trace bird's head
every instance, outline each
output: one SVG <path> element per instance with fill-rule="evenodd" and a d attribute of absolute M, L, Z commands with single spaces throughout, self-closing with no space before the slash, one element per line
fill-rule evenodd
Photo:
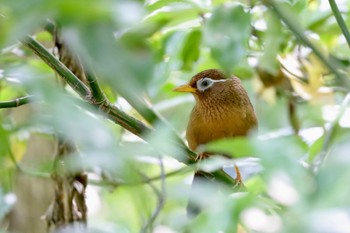
<path fill-rule="evenodd" d="M 216 69 L 209 69 L 201 72 L 192 77 L 189 83 L 176 87 L 173 91 L 182 92 L 186 92 L 194 94 L 196 100 L 209 99 L 217 98 L 224 95 L 228 86 L 231 85 L 227 83 L 232 79 L 228 77 L 222 72 Z"/>

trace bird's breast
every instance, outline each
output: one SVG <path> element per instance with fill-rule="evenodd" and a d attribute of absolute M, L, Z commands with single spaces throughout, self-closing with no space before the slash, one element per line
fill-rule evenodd
<path fill-rule="evenodd" d="M 249 109 L 239 108 L 231 106 L 222 107 L 202 108 L 196 106 L 193 110 L 191 114 L 189 123 L 187 129 L 186 135 L 189 146 L 194 151 L 199 145 L 208 143 L 208 142 L 219 139 L 228 137 L 243 136 L 248 134 L 249 131 L 257 125 L 255 114 L 253 109 Z"/>

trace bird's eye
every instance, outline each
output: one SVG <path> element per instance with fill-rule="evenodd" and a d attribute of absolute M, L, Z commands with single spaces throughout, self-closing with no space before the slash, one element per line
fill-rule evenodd
<path fill-rule="evenodd" d="M 201 79 L 197 81 L 197 87 L 199 91 L 204 91 L 212 86 L 213 82 L 213 80 L 209 78 L 206 77 L 206 78 Z"/>

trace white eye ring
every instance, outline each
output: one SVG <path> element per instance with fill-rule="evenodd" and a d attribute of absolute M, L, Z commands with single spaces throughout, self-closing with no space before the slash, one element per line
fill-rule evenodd
<path fill-rule="evenodd" d="M 223 79 L 219 80 L 214 80 L 210 78 L 206 77 L 204 78 L 203 78 L 197 81 L 197 89 L 202 92 L 206 90 L 211 87 L 214 83 L 223 82 L 227 81 Z"/>

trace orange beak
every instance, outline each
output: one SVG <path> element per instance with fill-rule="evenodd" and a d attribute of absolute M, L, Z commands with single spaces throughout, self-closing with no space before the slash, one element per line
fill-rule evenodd
<path fill-rule="evenodd" d="M 184 84 L 174 88 L 173 91 L 180 92 L 196 93 L 196 89 L 192 87 L 188 84 Z"/>

